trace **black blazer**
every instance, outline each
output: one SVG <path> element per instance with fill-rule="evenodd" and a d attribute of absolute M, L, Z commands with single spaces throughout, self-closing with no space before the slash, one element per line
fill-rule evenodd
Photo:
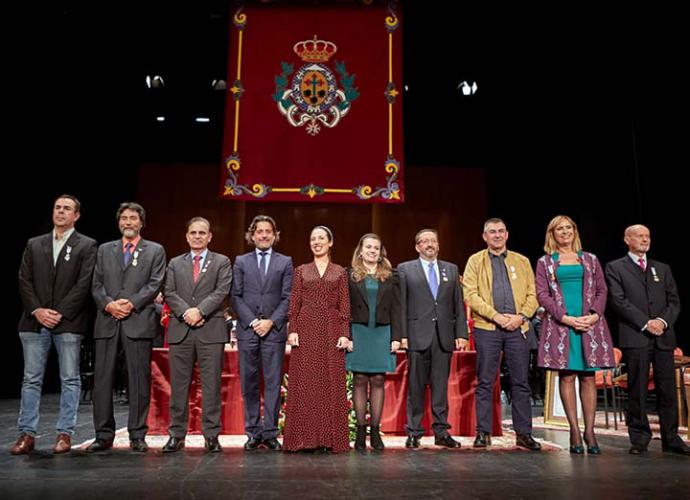
<path fill-rule="evenodd" d="M 52 331 L 56 333 L 67 332 L 85 334 L 87 329 L 87 315 L 86 308 L 96 256 L 97 246 L 96 241 L 75 231 L 71 235 L 63 247 L 57 259 L 57 263 L 53 264 L 52 232 L 30 239 L 24 251 L 19 272 L 19 289 L 24 309 L 18 327 L 18 331 L 39 332 L 42 326 L 31 313 L 38 308 L 48 308 L 56 310 L 63 315 L 63 319 Z"/>
<path fill-rule="evenodd" d="M 390 279 L 379 283 L 376 302 L 376 325 L 391 325 L 391 340 L 401 341 L 400 320 L 400 295 L 399 282 L 397 272 L 394 272 Z M 351 277 L 351 271 L 349 271 L 349 291 L 351 310 L 351 319 L 352 323 L 368 324 L 369 320 L 369 306 L 365 284 L 365 279 L 357 282 Z"/>
<path fill-rule="evenodd" d="M 656 260 L 648 259 L 648 264 L 644 272 L 627 255 L 607 264 L 605 272 L 609 291 L 609 303 L 618 316 L 619 342 L 621 348 L 644 348 L 649 346 L 650 339 L 654 340 L 656 347 L 662 350 L 672 350 L 677 346 L 674 324 L 681 310 L 680 300 L 670 266 Z M 658 337 L 641 330 L 647 321 L 658 317 L 664 319 L 669 326 L 662 335 Z"/>

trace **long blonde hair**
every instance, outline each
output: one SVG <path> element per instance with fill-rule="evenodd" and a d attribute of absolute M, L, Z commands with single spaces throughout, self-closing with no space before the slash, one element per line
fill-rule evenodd
<path fill-rule="evenodd" d="M 558 225 L 564 221 L 569 223 L 573 226 L 574 237 L 572 243 L 572 250 L 579 253 L 582 249 L 582 245 L 576 223 L 569 217 L 564 215 L 556 215 L 549 223 L 546 230 L 544 249 L 545 252 L 550 255 L 558 251 L 558 245 L 555 238 L 555 230 Z"/>
<path fill-rule="evenodd" d="M 392 266 L 390 262 L 387 258 L 387 254 L 381 238 L 376 233 L 367 233 L 361 237 L 358 244 L 353 253 L 351 264 L 351 275 L 354 281 L 358 282 L 363 280 L 367 276 L 368 272 L 363 262 L 362 254 L 362 250 L 364 242 L 367 238 L 376 239 L 380 244 L 380 256 L 375 275 L 374 276 L 378 281 L 383 282 L 390 278 L 392 274 Z"/>

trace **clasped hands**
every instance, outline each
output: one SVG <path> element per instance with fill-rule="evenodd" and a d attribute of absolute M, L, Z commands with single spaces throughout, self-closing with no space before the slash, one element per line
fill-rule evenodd
<path fill-rule="evenodd" d="M 118 320 L 124 319 L 128 317 L 134 309 L 134 305 L 128 299 L 122 298 L 111 302 L 106 305 L 105 310 L 107 312 L 113 317 Z"/>
<path fill-rule="evenodd" d="M 584 332 L 589 331 L 594 324 L 598 321 L 600 317 L 597 313 L 590 314 L 581 316 L 573 316 L 565 315 L 561 318 L 561 322 L 577 331 Z"/>

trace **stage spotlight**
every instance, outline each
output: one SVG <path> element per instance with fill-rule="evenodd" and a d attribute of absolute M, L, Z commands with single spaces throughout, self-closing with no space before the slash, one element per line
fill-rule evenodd
<path fill-rule="evenodd" d="M 225 80 L 221 79 L 214 79 L 211 84 L 213 89 L 216 90 L 226 90 L 227 88 L 227 84 Z"/>
<path fill-rule="evenodd" d="M 477 92 L 478 88 L 476 81 L 472 81 L 471 83 L 466 81 L 461 81 L 456 88 L 460 90 L 464 96 L 468 96 L 473 95 Z"/>
<path fill-rule="evenodd" d="M 163 79 L 160 75 L 157 75 L 153 76 L 147 75 L 146 78 L 146 84 L 148 88 L 154 88 L 152 89 L 162 88 L 166 85 Z"/>

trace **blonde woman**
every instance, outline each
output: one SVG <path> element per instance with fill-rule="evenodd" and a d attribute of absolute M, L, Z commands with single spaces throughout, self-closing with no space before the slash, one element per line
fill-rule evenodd
<path fill-rule="evenodd" d="M 370 402 L 370 446 L 378 451 L 384 450 L 384 445 L 380 435 L 380 423 L 384 400 L 385 372 L 394 372 L 396 364 L 395 353 L 400 346 L 400 297 L 398 279 L 393 270 L 380 237 L 372 232 L 361 237 L 352 257 L 349 285 L 350 302 L 352 319 L 351 332 L 353 342 L 352 349 L 346 356 L 346 369 L 353 372 L 354 387 L 353 400 L 357 421 L 357 431 L 354 449 L 361 450 L 366 449 L 366 416 L 367 402 Z"/>
<path fill-rule="evenodd" d="M 601 265 L 595 255 L 583 251 L 576 223 L 569 217 L 560 215 L 553 218 L 547 227 L 544 249 L 547 254 L 539 259 L 536 269 L 536 286 L 538 302 L 546 311 L 541 327 L 538 361 L 539 366 L 559 371 L 559 391 L 570 427 L 570 453 L 583 455 L 584 449 L 577 418 L 577 400 L 575 392 L 575 378 L 579 379 L 580 395 L 585 423 L 584 438 L 588 454 L 599 454 L 600 450 L 594 434 L 594 423 L 596 408 L 596 390 L 594 374 L 595 369 L 614 366 L 613 343 L 604 317 L 607 295 L 607 289 Z"/>

